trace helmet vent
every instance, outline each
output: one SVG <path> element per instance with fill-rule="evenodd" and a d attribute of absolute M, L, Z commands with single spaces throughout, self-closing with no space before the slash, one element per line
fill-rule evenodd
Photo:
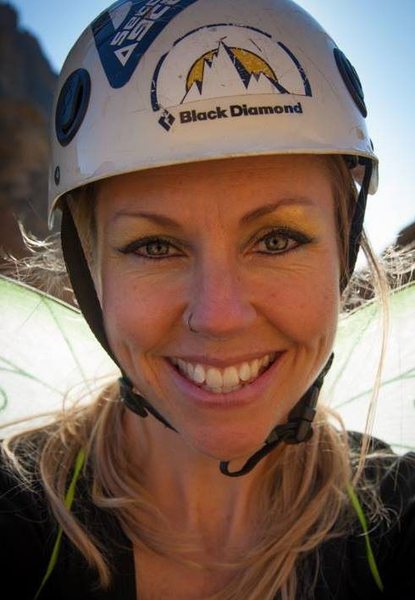
<path fill-rule="evenodd" d="M 62 88 L 58 99 L 55 118 L 55 123 L 56 133 L 58 140 L 62 146 L 67 146 L 75 136 L 83 122 L 89 103 L 91 87 L 91 82 L 89 74 L 85 69 L 78 69 L 71 74 L 65 82 Z"/>
<path fill-rule="evenodd" d="M 362 85 L 358 75 L 355 69 L 343 52 L 338 48 L 334 48 L 334 55 L 337 66 L 344 82 L 349 92 L 363 117 L 366 118 L 367 114 L 367 110 L 364 99 L 364 95 Z"/>

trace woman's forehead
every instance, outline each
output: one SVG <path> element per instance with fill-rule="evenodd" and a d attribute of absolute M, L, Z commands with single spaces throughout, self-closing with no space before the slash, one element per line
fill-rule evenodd
<path fill-rule="evenodd" d="M 139 201 L 144 195 L 170 196 L 177 189 L 182 195 L 191 194 L 196 190 L 204 190 L 209 194 L 209 188 L 213 192 L 221 189 L 231 191 L 235 188 L 248 187 L 254 188 L 258 194 L 268 188 L 285 193 L 298 193 L 301 189 L 309 190 L 310 185 L 328 185 L 331 179 L 328 158 L 320 155 L 278 155 L 274 156 L 238 157 L 225 159 L 175 165 L 121 175 L 100 182 L 98 193 L 98 197 L 110 202 L 125 201 Z"/>

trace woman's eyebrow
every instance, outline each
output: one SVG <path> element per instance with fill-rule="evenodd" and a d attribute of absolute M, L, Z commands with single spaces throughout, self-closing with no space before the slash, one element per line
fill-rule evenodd
<path fill-rule="evenodd" d="M 247 224 L 261 217 L 276 211 L 278 208 L 289 205 L 306 205 L 310 206 L 314 205 L 311 199 L 306 197 L 287 197 L 272 203 L 268 203 L 249 212 L 240 219 L 241 224 Z M 113 215 L 110 220 L 112 224 L 120 218 L 127 218 L 144 219 L 163 226 L 179 229 L 181 228 L 181 224 L 170 217 L 156 213 L 145 211 L 136 211 L 120 210 Z"/>
<path fill-rule="evenodd" d="M 151 221 L 159 225 L 176 228 L 180 228 L 180 224 L 172 218 L 162 215 L 155 213 L 144 211 L 126 211 L 122 210 L 115 213 L 111 218 L 109 223 L 113 223 L 120 218 L 128 218 L 143 219 Z"/>
<path fill-rule="evenodd" d="M 296 197 L 292 198 L 283 198 L 277 201 L 278 202 L 268 203 L 261 207 L 255 209 L 249 212 L 241 218 L 241 224 L 248 224 L 253 221 L 261 217 L 276 211 L 278 209 L 283 206 L 292 205 L 298 205 L 315 206 L 314 202 L 310 198 L 304 197 Z"/>

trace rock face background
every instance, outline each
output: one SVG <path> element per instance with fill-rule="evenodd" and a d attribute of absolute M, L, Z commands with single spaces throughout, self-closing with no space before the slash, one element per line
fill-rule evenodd
<path fill-rule="evenodd" d="M 57 77 L 44 56 L 36 38 L 19 28 L 18 15 L 13 7 L 7 4 L 0 4 L 0 247 L 20 257 L 26 253 L 17 224 L 17 219 L 21 220 L 28 231 L 41 238 L 47 236 L 47 174 L 49 153 L 48 140 L 49 123 L 53 94 Z"/>
<path fill-rule="evenodd" d="M 23 223 L 25 230 L 43 240 L 50 234 L 47 225 L 47 189 L 49 149 L 48 141 L 53 95 L 58 75 L 53 72 L 36 38 L 20 28 L 18 14 L 12 6 L 4 2 L 0 6 L 0 270 L 3 262 L 2 254 L 8 253 L 19 258 L 27 257 L 28 251 L 23 242 L 17 222 Z M 40 276 L 29 282 L 45 289 L 66 300 L 73 301 L 67 289 L 67 281 L 64 276 L 53 288 L 43 284 L 42 272 L 48 272 L 48 265 L 40 265 Z M 401 231 L 396 241 L 397 248 L 415 244 L 415 223 Z M 372 292 L 362 285 L 361 299 L 370 297 Z M 414 275 L 412 269 L 407 277 L 412 280 Z"/>

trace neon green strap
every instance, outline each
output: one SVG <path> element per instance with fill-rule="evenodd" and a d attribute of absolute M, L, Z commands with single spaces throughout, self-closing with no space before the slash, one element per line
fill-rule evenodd
<path fill-rule="evenodd" d="M 350 500 L 360 522 L 365 540 L 366 551 L 369 567 L 375 582 L 379 590 L 383 592 L 384 588 L 370 541 L 370 537 L 367 523 L 365 515 L 357 495 L 352 485 L 347 483 L 346 489 Z M 80 449 L 76 458 L 73 476 L 64 499 L 64 504 L 67 509 L 71 508 L 75 495 L 76 485 L 85 462 L 86 454 L 84 449 Z M 33 600 L 37 600 L 40 594 L 56 565 L 60 549 L 63 531 L 60 526 L 57 535 L 45 575 Z"/>
<path fill-rule="evenodd" d="M 366 518 L 360 502 L 356 493 L 350 482 L 347 486 L 347 492 L 352 505 L 360 522 L 362 528 L 365 541 L 366 552 L 370 570 L 377 586 L 380 591 L 383 592 L 384 588 L 382 580 L 377 566 L 376 561 L 371 544 L 369 532 Z"/>
<path fill-rule="evenodd" d="M 80 449 L 76 458 L 73 476 L 68 489 L 65 495 L 64 504 L 67 509 L 70 509 L 74 500 L 76 485 L 85 462 L 86 453 L 84 449 Z M 62 532 L 62 527 L 59 527 L 56 539 L 46 571 L 39 588 L 33 600 L 37 600 L 46 583 L 53 571 L 56 565 L 60 549 L 63 531 Z"/>

